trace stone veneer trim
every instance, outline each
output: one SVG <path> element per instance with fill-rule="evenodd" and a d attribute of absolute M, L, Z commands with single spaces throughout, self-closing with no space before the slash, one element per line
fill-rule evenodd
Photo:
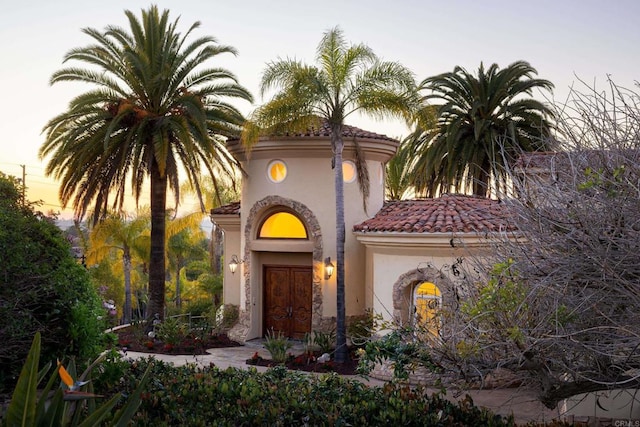
<path fill-rule="evenodd" d="M 320 329 L 322 325 L 322 276 L 323 244 L 321 228 L 317 219 L 311 210 L 302 203 L 276 195 L 272 195 L 264 198 L 255 203 L 249 213 L 245 226 L 245 240 L 244 259 L 246 263 L 244 281 L 246 300 L 244 309 L 241 313 L 239 323 L 244 326 L 244 334 L 240 333 L 239 338 L 246 338 L 251 318 L 251 279 L 250 275 L 251 247 L 256 233 L 253 231 L 268 210 L 271 215 L 273 208 L 280 206 L 290 209 L 304 222 L 309 234 L 309 238 L 313 243 L 312 262 L 313 266 L 312 301 L 312 330 Z"/>
<path fill-rule="evenodd" d="M 404 307 L 404 296 L 405 290 L 409 287 L 413 288 L 418 283 L 426 282 L 430 282 L 436 285 L 441 291 L 443 308 L 451 307 L 455 297 L 455 291 L 453 283 L 440 271 L 430 266 L 424 269 L 418 269 L 412 270 L 400 276 L 393 286 L 393 317 L 399 323 L 403 317 L 402 311 Z M 413 290 L 412 288 L 411 293 L 413 298 Z"/>

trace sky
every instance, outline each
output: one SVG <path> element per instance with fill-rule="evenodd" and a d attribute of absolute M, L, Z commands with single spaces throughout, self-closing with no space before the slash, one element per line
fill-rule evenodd
<path fill-rule="evenodd" d="M 283 58 L 294 58 L 314 64 L 315 50 L 324 32 L 336 26 L 340 27 L 349 42 L 367 44 L 381 59 L 400 62 L 415 73 L 417 81 L 461 66 L 474 73 L 482 61 L 486 66 L 494 63 L 504 67 L 518 60 L 528 61 L 538 72 L 538 77 L 550 80 L 556 87 L 548 102 L 564 102 L 571 86 L 582 88 L 580 81 L 604 88 L 609 75 L 616 84 L 630 88 L 640 77 L 640 29 L 638 22 L 640 3 L 636 0 L 541 0 L 534 2 L 511 0 L 393 0 L 256 1 L 252 0 L 160 0 L 154 3 L 161 9 L 169 9 L 172 19 L 180 18 L 179 28 L 184 31 L 196 21 L 202 22 L 194 36 L 211 35 L 221 44 L 236 47 L 238 55 L 220 56 L 209 65 L 224 67 L 236 74 L 240 83 L 255 95 L 254 106 L 244 101 L 234 104 L 246 115 L 263 102 L 258 91 L 261 74 L 268 62 Z M 152 4 L 146 1 L 30 0 L 4 5 L 0 20 L 0 172 L 21 178 L 24 168 L 28 200 L 43 200 L 42 210 L 60 212 L 62 218 L 71 217 L 71 210 L 63 210 L 58 199 L 56 182 L 43 175 L 47 159 L 39 159 L 38 151 L 44 139 L 42 129 L 49 120 L 66 109 L 69 101 L 89 87 L 74 83 L 48 84 L 52 73 L 63 67 L 63 56 L 71 49 L 92 43 L 80 30 L 87 27 L 103 30 L 108 25 L 127 26 L 124 10 L 130 10 L 137 15 Z M 399 121 L 376 122 L 363 117 L 352 117 L 346 123 L 397 138 L 406 136 L 408 129 Z M 187 203 L 181 209 L 193 212 L 194 206 Z M 149 204 L 143 197 L 139 204 Z"/>

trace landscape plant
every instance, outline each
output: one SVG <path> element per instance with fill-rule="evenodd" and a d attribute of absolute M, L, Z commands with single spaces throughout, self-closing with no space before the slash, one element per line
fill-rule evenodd
<path fill-rule="evenodd" d="M 334 346 L 336 338 L 336 333 L 335 328 L 330 331 L 326 332 L 319 330 L 313 330 L 313 343 L 323 355 L 325 353 L 330 353 L 334 350 Z"/>
<path fill-rule="evenodd" d="M 475 74 L 459 66 L 452 71 L 440 74 L 423 80 L 420 87 L 425 105 L 431 104 L 437 108 L 437 119 L 435 127 L 423 125 L 424 121 L 418 121 L 418 127 L 407 141 L 414 156 L 412 162 L 411 182 L 415 189 L 429 197 L 448 192 L 469 192 L 481 196 L 497 195 L 496 191 L 504 191 L 509 183 L 508 170 L 522 152 L 547 151 L 556 148 L 555 140 L 551 137 L 554 124 L 554 111 L 552 107 L 534 96 L 534 89 L 550 93 L 554 86 L 550 81 L 536 77 L 538 71 L 526 61 L 517 61 L 502 68 L 496 63 L 486 67 L 481 63 Z M 492 192 L 492 185 L 497 188 Z"/>
<path fill-rule="evenodd" d="M 150 373 L 153 379 L 141 395 L 140 407 L 132 421 L 132 426 L 181 425 L 197 426 L 214 425 L 226 426 L 249 425 L 290 426 L 295 425 L 418 425 L 441 426 L 515 426 L 513 418 L 500 416 L 475 406 L 469 397 L 461 399 L 459 403 L 454 403 L 438 394 L 432 394 L 425 387 L 396 383 L 388 383 L 382 386 L 369 386 L 358 380 L 345 378 L 335 374 L 310 375 L 289 371 L 282 366 L 272 368 L 261 374 L 254 369 L 244 370 L 231 368 L 223 370 L 213 367 L 200 367 L 194 364 L 175 366 L 148 358 L 136 361 L 108 393 L 127 393 L 135 388 L 140 375 L 153 363 Z"/>
<path fill-rule="evenodd" d="M 148 320 L 157 314 L 163 319 L 165 306 L 166 208 L 167 191 L 172 190 L 177 208 L 180 198 L 180 179 L 189 181 L 201 202 L 200 178 L 203 170 L 213 177 L 215 172 L 234 176 L 230 165 L 236 163 L 224 146 L 225 136 L 238 135 L 244 119 L 240 111 L 228 102 L 235 100 L 251 101 L 252 97 L 231 72 L 223 68 L 207 66 L 221 54 L 237 54 L 233 47 L 220 44 L 211 36 L 191 37 L 199 25 L 198 21 L 182 33 L 178 30 L 178 20 L 171 22 L 169 12 L 150 5 L 139 17 L 127 10 L 128 29 L 112 25 L 101 31 L 91 28 L 82 31 L 93 40 L 91 45 L 70 50 L 65 56 L 65 62 L 76 63 L 54 73 L 50 83 L 79 82 L 90 88 L 72 99 L 67 110 L 51 119 L 45 126 L 45 141 L 38 152 L 41 158 L 49 157 L 45 173 L 60 181 L 60 199 L 63 207 L 71 204 L 78 219 L 83 218 L 92 207 L 92 223 L 102 219 L 110 207 L 118 211 L 122 210 L 128 181 L 135 199 L 139 200 L 145 183 L 149 183 L 151 216 Z"/>
<path fill-rule="evenodd" d="M 40 331 L 43 335 L 41 347 L 42 358 L 46 360 L 76 356 L 79 364 L 92 359 L 104 348 L 103 336 L 105 311 L 85 267 L 73 257 L 70 246 L 59 228 L 55 226 L 54 220 L 34 210 L 37 206 L 23 200 L 16 179 L 0 173 L 0 256 L 2 272 L 0 276 L 0 357 L 0 391 L 6 391 L 12 387 L 16 380 L 36 332 Z"/>
<path fill-rule="evenodd" d="M 294 59 L 280 59 L 269 63 L 263 73 L 260 84 L 262 96 L 271 90 L 275 90 L 273 97 L 253 112 L 250 120 L 243 128 L 242 141 L 249 151 L 258 141 L 259 137 L 289 133 L 307 132 L 312 128 L 319 129 L 326 125 L 330 134 L 332 159 L 331 166 L 333 170 L 335 187 L 336 237 L 336 348 L 335 359 L 338 364 L 347 360 L 344 252 L 345 239 L 344 200 L 344 186 L 342 170 L 344 146 L 343 129 L 346 118 L 356 113 L 369 115 L 376 118 L 393 117 L 409 120 L 418 106 L 418 95 L 412 71 L 398 63 L 380 60 L 369 47 L 363 44 L 348 44 L 341 29 L 336 27 L 325 32 L 317 48 L 316 55 L 317 65 L 309 65 Z M 369 194 L 369 174 L 356 138 L 351 139 L 354 146 L 358 183 L 363 199 L 365 211 Z"/>
<path fill-rule="evenodd" d="M 282 331 L 275 331 L 272 329 L 267 331 L 264 341 L 264 346 L 269 352 L 273 361 L 277 363 L 284 363 L 287 359 L 287 352 L 292 346 L 292 344 L 284 334 Z"/>
<path fill-rule="evenodd" d="M 134 415 L 139 404 L 139 398 L 149 379 L 149 372 L 152 365 L 140 376 L 137 387 L 133 389 L 126 399 L 118 393 L 101 405 L 97 405 L 94 401 L 104 396 L 94 394 L 90 378 L 90 374 L 94 367 L 101 362 L 101 357 L 96 360 L 74 382 L 75 364 L 71 364 L 68 372 L 60 363 L 51 370 L 52 362 L 47 363 L 44 368 L 39 369 L 41 346 L 40 334 L 36 333 L 7 409 L 0 417 L 3 426 L 67 426 L 90 427 L 101 424 L 106 419 L 111 426 L 126 426 Z M 38 389 L 48 372 L 52 372 L 44 388 Z M 120 407 L 117 411 L 112 412 L 118 403 Z"/>
<path fill-rule="evenodd" d="M 183 322 L 180 317 L 168 317 L 155 328 L 155 337 L 164 343 L 164 344 L 172 347 L 178 344 L 187 337 L 189 330 L 189 325 Z"/>

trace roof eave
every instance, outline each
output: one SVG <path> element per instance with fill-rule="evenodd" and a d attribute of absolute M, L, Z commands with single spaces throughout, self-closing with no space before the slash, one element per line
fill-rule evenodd
<path fill-rule="evenodd" d="M 413 233 L 391 232 L 370 232 L 354 231 L 353 233 L 358 241 L 366 246 L 373 247 L 394 247 L 417 248 L 470 247 L 485 247 L 489 246 L 497 239 L 513 239 L 517 237 L 515 232 L 461 232 Z"/>

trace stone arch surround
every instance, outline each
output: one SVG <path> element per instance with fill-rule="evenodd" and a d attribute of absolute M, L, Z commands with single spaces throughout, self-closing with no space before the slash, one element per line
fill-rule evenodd
<path fill-rule="evenodd" d="M 398 322 L 403 318 L 404 300 L 404 296 L 407 288 L 412 287 L 416 284 L 422 282 L 429 282 L 433 283 L 439 288 L 442 295 L 442 302 L 444 307 L 451 306 L 455 298 L 456 291 L 454 285 L 448 277 L 440 271 L 431 266 L 425 268 L 421 268 L 409 271 L 400 276 L 393 286 L 393 316 Z"/>
<path fill-rule="evenodd" d="M 251 245 L 255 235 L 255 229 L 267 209 L 279 206 L 285 207 L 296 213 L 305 224 L 309 234 L 309 239 L 313 242 L 312 259 L 313 268 L 312 299 L 312 330 L 321 329 L 323 304 L 322 299 L 322 271 L 323 241 L 320 225 L 316 217 L 310 209 L 302 203 L 276 195 L 271 195 L 260 200 L 253 205 L 247 217 L 244 232 L 245 241 L 244 258 L 246 265 L 243 278 L 246 298 L 244 312 L 241 312 L 240 323 L 245 330 L 238 335 L 236 331 L 233 335 L 243 338 L 247 336 L 251 317 L 251 279 L 250 275 L 251 267 Z"/>

